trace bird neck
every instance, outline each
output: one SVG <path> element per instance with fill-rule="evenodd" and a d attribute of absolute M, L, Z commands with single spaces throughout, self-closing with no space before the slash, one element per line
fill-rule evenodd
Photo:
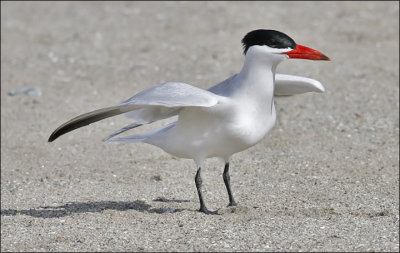
<path fill-rule="evenodd" d="M 238 87 L 243 95 L 251 97 L 255 99 L 259 98 L 260 99 L 272 100 L 274 92 L 275 72 L 277 66 L 280 61 L 278 58 L 274 59 L 273 57 L 270 58 L 254 50 L 249 50 L 246 55 L 243 67 L 238 76 L 240 80 L 240 87 Z"/>
<path fill-rule="evenodd" d="M 270 59 L 266 59 L 266 58 L 256 54 L 247 54 L 242 68 L 240 72 L 240 74 L 247 77 L 248 78 L 253 78 L 264 77 L 267 75 L 274 75 L 277 65 L 280 62 L 276 62 Z"/>

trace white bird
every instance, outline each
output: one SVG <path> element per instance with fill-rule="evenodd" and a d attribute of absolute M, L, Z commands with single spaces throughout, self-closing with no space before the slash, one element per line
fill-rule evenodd
<path fill-rule="evenodd" d="M 207 214 L 217 213 L 207 209 L 202 196 L 202 190 L 201 167 L 204 160 L 213 157 L 222 158 L 225 163 L 223 178 L 229 197 L 229 206 L 236 206 L 230 187 L 229 162 L 232 155 L 249 148 L 261 141 L 273 126 L 276 120 L 276 115 L 274 103 L 274 95 L 291 95 L 309 92 L 323 92 L 324 88 L 320 82 L 312 79 L 291 75 L 275 74 L 276 66 L 285 59 L 296 58 L 315 60 L 330 60 L 327 56 L 316 50 L 296 44 L 294 40 L 280 31 L 259 29 L 249 32 L 242 40 L 245 57 L 244 64 L 241 71 L 207 90 L 200 89 L 184 83 L 172 82 L 166 82 L 145 90 L 117 105 L 107 107 L 80 115 L 63 124 L 54 131 L 49 138 L 49 142 L 70 131 L 109 117 L 125 113 L 127 117 L 134 119 L 133 123 L 113 133 L 103 140 L 129 143 L 140 142 L 154 145 L 176 157 L 193 159 L 197 166 L 195 181 L 200 203 L 200 211 Z M 159 120 L 175 116 L 179 116 L 176 121 L 158 129 L 121 137 L 116 136 L 133 128 Z"/>

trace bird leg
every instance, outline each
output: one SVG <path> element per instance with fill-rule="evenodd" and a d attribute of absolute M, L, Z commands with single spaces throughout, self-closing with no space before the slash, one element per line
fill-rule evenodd
<path fill-rule="evenodd" d="M 207 214 L 217 214 L 217 211 L 209 211 L 205 205 L 202 195 L 201 186 L 202 188 L 202 181 L 200 173 L 201 173 L 201 167 L 199 167 L 196 174 L 195 181 L 196 186 L 199 198 L 200 203 L 200 207 L 199 211 L 204 213 Z"/>
<path fill-rule="evenodd" d="M 237 205 L 235 201 L 234 200 L 231 190 L 230 185 L 229 165 L 229 163 L 226 163 L 225 166 L 224 170 L 223 175 L 224 182 L 227 189 L 228 194 L 229 198 L 229 205 L 227 206 L 235 206 Z"/>

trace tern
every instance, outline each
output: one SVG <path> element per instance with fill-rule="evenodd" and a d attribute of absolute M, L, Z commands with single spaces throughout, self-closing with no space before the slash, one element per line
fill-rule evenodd
<path fill-rule="evenodd" d="M 133 123 L 113 133 L 103 140 L 127 143 L 146 143 L 159 147 L 171 155 L 182 158 L 193 159 L 197 167 L 195 182 L 200 204 L 199 212 L 216 215 L 217 211 L 211 211 L 206 207 L 202 194 L 202 185 L 201 170 L 204 159 L 215 157 L 221 158 L 224 162 L 223 178 L 229 198 L 229 206 L 237 205 L 231 192 L 229 169 L 229 161 L 233 154 L 243 151 L 253 146 L 262 140 L 275 124 L 276 116 L 274 101 L 274 95 L 293 95 L 308 92 L 324 92 L 324 88 L 318 80 L 298 76 L 283 74 L 276 74 L 276 66 L 285 59 L 330 60 L 327 56 L 316 50 L 298 44 L 286 34 L 275 30 L 258 29 L 247 33 L 242 40 L 245 58 L 243 66 L 239 73 L 206 90 L 195 87 L 185 83 L 177 82 L 168 82 L 160 84 L 140 92 L 119 104 L 92 111 L 76 117 L 58 127 L 51 135 L 47 141 L 51 142 L 60 136 L 73 130 L 116 115 L 124 114 L 129 118 L 133 119 Z M 116 136 L 133 128 L 178 115 L 176 121 L 157 129 L 120 137 Z"/>

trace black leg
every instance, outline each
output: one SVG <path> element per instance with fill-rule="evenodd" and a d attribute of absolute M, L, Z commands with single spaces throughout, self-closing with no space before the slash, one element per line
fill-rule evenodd
<path fill-rule="evenodd" d="M 229 165 L 229 163 L 226 163 L 225 166 L 224 170 L 223 175 L 224 182 L 227 189 L 228 194 L 229 198 L 229 205 L 227 206 L 235 206 L 237 205 L 235 201 L 234 200 L 231 190 L 230 185 Z"/>
<path fill-rule="evenodd" d="M 201 167 L 199 167 L 196 174 L 195 181 L 196 186 L 199 198 L 200 203 L 200 207 L 199 211 L 204 213 L 207 214 L 217 214 L 217 212 L 215 211 L 209 211 L 205 205 L 202 195 L 201 186 L 202 188 L 202 181 L 200 173 L 201 173 Z"/>

